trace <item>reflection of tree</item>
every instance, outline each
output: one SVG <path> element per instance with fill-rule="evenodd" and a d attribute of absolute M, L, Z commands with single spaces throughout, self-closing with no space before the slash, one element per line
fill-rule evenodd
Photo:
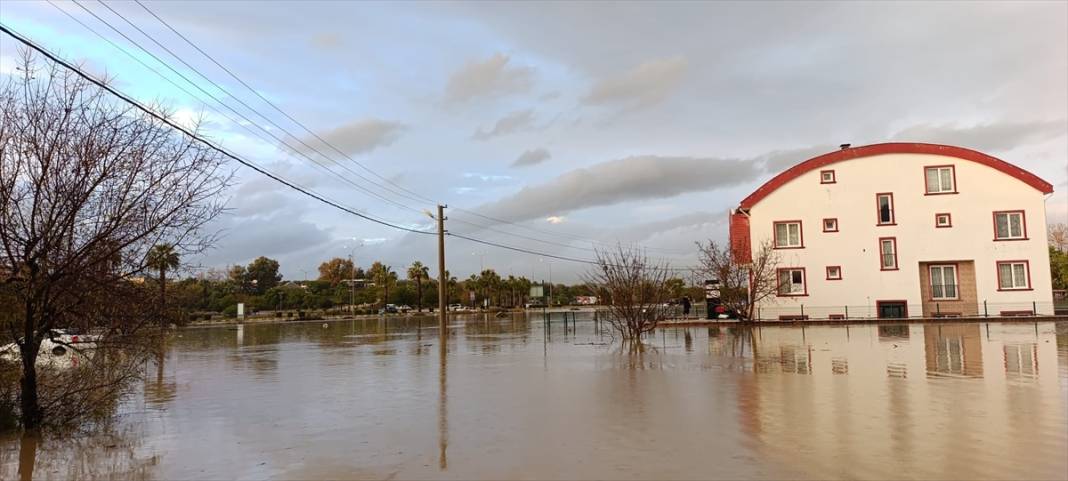
<path fill-rule="evenodd" d="M 0 479 L 120 479 L 129 480 L 150 479 L 154 477 L 154 467 L 160 462 L 157 455 L 146 457 L 139 455 L 141 439 L 134 430 L 129 427 L 118 429 L 110 425 L 104 425 L 97 433 L 90 436 L 71 436 L 69 432 L 51 436 L 42 436 L 26 433 L 18 441 L 18 462 L 7 458 L 14 455 L 15 450 L 0 450 Z"/>

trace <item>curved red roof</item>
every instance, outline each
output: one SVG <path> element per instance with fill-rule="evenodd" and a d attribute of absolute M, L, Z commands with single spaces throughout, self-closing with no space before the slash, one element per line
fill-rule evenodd
<path fill-rule="evenodd" d="M 807 172 L 841 161 L 884 154 L 910 153 L 915 154 L 930 154 L 954 157 L 979 163 L 1000 171 L 1017 179 L 1046 194 L 1053 193 L 1053 186 L 1032 173 L 1007 162 L 983 153 L 965 148 L 946 145 L 922 143 L 882 143 L 843 149 L 818 156 L 802 162 L 779 174 L 761 186 L 740 203 L 740 208 L 750 208 L 783 185 Z"/>

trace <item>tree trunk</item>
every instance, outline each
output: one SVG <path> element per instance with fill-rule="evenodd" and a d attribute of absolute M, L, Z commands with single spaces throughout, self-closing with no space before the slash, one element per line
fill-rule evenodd
<path fill-rule="evenodd" d="M 166 268 L 161 266 L 160 271 L 160 319 L 161 327 L 166 328 L 166 318 L 165 314 L 166 310 L 166 301 L 165 297 L 166 283 Z"/>
<path fill-rule="evenodd" d="M 32 337 L 27 337 L 27 345 L 19 344 L 22 361 L 23 373 L 21 381 L 21 420 L 23 428 L 27 430 L 34 430 L 40 426 L 42 419 L 38 396 L 38 386 L 35 366 L 39 344 L 33 341 Z"/>
<path fill-rule="evenodd" d="M 422 312 L 422 291 L 421 276 L 416 278 L 417 284 L 417 312 Z"/>

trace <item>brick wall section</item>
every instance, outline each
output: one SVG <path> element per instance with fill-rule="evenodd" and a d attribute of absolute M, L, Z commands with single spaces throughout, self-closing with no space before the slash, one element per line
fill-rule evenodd
<path fill-rule="evenodd" d="M 731 252 L 735 262 L 740 263 L 748 263 L 752 261 L 752 253 L 749 216 L 735 211 L 730 215 L 729 230 L 729 240 Z"/>
<path fill-rule="evenodd" d="M 976 316 L 979 312 L 976 285 L 975 265 L 973 261 L 947 261 L 943 262 L 921 262 L 919 271 L 923 317 L 934 317 L 939 314 L 957 314 L 965 316 Z M 956 264 L 958 273 L 958 294 L 959 300 L 954 301 L 946 300 L 933 300 L 930 285 L 930 273 L 929 266 L 939 264 Z"/>

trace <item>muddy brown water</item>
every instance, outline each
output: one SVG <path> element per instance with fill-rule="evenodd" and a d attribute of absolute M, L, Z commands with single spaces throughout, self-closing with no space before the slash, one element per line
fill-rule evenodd
<path fill-rule="evenodd" d="M 505 319 L 474 317 L 454 320 L 444 357 L 434 320 L 345 321 L 181 330 L 161 366 L 149 366 L 146 381 L 122 406 L 114 424 L 91 435 L 0 439 L 0 479 L 317 479 L 827 479 L 1068 479 L 1068 323 L 906 324 L 743 328 L 668 328 L 649 335 L 641 352 L 623 347 L 592 321 L 564 324 L 519 316 Z"/>

